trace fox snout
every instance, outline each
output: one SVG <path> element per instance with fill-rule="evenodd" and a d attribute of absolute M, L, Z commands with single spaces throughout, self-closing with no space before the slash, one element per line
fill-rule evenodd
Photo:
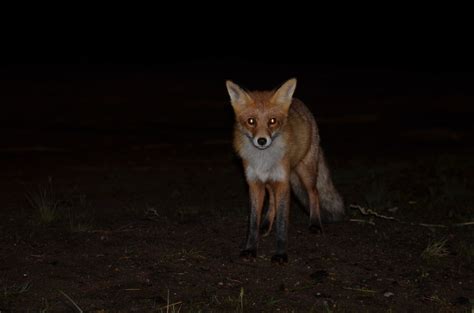
<path fill-rule="evenodd" d="M 255 136 L 252 141 L 253 145 L 259 149 L 263 150 L 267 148 L 271 145 L 272 142 L 272 138 L 268 136 Z"/>

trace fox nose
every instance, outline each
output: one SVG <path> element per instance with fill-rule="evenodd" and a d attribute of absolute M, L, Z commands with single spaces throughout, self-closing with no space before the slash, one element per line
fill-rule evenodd
<path fill-rule="evenodd" d="M 258 138 L 257 141 L 260 146 L 264 146 L 267 142 L 267 139 L 262 137 L 260 138 Z"/>

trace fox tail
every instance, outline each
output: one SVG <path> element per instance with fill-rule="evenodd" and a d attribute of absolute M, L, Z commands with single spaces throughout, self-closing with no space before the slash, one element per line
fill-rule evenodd
<path fill-rule="evenodd" d="M 345 210 L 344 203 L 342 198 L 336 189 L 331 178 L 330 172 L 325 159 L 322 149 L 320 148 L 318 162 L 318 174 L 316 186 L 318 190 L 321 209 L 321 218 L 323 223 L 330 223 L 343 221 L 345 217 Z M 293 192 L 304 207 L 308 207 L 307 195 L 299 179 L 296 175 L 291 175 L 291 184 Z"/>

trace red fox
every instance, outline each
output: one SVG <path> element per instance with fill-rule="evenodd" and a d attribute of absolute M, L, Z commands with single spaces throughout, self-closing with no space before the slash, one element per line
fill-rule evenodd
<path fill-rule="evenodd" d="M 313 115 L 303 102 L 293 97 L 297 82 L 295 78 L 287 81 L 274 91 L 246 91 L 231 81 L 225 81 L 235 115 L 234 137 L 233 146 L 242 160 L 246 178 L 249 187 L 250 207 L 249 230 L 246 244 L 240 255 L 245 258 L 256 257 L 258 240 L 261 231 L 264 237 L 270 233 L 274 220 L 276 220 L 276 251 L 271 260 L 280 264 L 288 262 L 287 249 L 287 239 L 290 199 L 290 189 L 309 211 L 310 219 L 310 230 L 322 233 L 322 222 L 334 222 L 343 220 L 345 215 L 343 201 L 333 184 L 320 144 L 319 131 Z M 266 193 L 268 197 L 268 209 L 261 224 L 262 212 Z"/>

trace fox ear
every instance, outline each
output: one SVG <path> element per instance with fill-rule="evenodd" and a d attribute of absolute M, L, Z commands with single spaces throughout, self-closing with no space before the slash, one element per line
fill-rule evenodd
<path fill-rule="evenodd" d="M 231 101 L 232 107 L 236 108 L 244 104 L 249 100 L 250 96 L 242 89 L 236 84 L 229 80 L 227 80 L 226 83 L 227 90 L 229 94 Z"/>
<path fill-rule="evenodd" d="M 292 101 L 293 96 L 296 86 L 297 81 L 296 78 L 292 78 L 284 83 L 283 85 L 276 90 L 272 98 L 274 102 L 283 106 L 287 109 L 288 109 Z"/>

